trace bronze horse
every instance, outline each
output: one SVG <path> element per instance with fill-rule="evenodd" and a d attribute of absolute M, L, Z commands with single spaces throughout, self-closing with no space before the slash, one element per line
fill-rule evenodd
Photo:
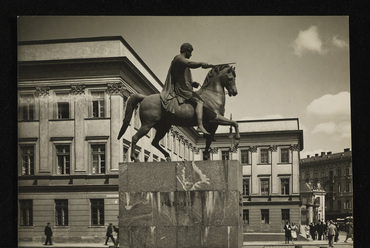
<path fill-rule="evenodd" d="M 141 127 L 132 138 L 131 147 L 135 147 L 138 140 L 148 133 L 151 128 L 155 128 L 157 132 L 151 144 L 164 154 L 167 160 L 170 161 L 170 156 L 159 144 L 159 142 L 169 130 L 172 125 L 187 127 L 197 126 L 197 122 L 194 109 L 194 105 L 186 102 L 176 107 L 175 114 L 168 113 L 163 107 L 161 103 L 160 94 L 154 94 L 147 96 L 140 94 L 133 94 L 129 99 L 127 103 L 125 115 L 121 129 L 118 135 L 119 140 L 125 132 L 132 117 L 133 111 L 140 102 L 140 112 Z M 206 138 L 206 146 L 203 155 L 203 160 L 208 160 L 210 155 L 210 146 L 213 140 L 216 131 L 219 125 L 228 125 L 235 127 L 235 138 L 232 148 L 237 148 L 239 144 L 240 136 L 237 122 L 224 117 L 225 107 L 225 87 L 229 96 L 233 96 L 237 95 L 237 89 L 235 83 L 235 68 L 228 65 L 214 66 L 208 73 L 202 87 L 197 93 L 201 96 L 204 101 L 203 121 L 205 129 L 211 134 L 203 136 Z M 132 161 L 138 162 L 139 161 L 135 154 L 134 149 L 131 149 L 130 157 Z"/>

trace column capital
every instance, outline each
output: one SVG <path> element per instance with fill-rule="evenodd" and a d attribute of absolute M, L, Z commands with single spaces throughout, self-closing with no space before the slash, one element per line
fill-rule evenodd
<path fill-rule="evenodd" d="M 85 88 L 86 88 L 85 84 L 79 84 L 75 85 L 71 85 L 71 87 L 70 94 L 73 95 L 84 95 L 85 93 Z"/>
<path fill-rule="evenodd" d="M 299 151 L 299 145 L 297 144 L 293 144 L 290 146 L 290 150 L 295 151 Z"/>
<path fill-rule="evenodd" d="M 118 95 L 122 96 L 122 97 L 126 95 L 126 96 L 131 94 L 131 93 L 127 88 L 122 82 L 113 82 L 111 83 L 107 83 L 107 93 L 110 95 Z"/>
<path fill-rule="evenodd" d="M 277 152 L 277 146 L 275 145 L 273 145 L 269 147 L 269 150 L 273 152 Z"/>
<path fill-rule="evenodd" d="M 49 96 L 49 93 L 50 87 L 46 86 L 37 86 L 36 89 L 35 96 L 38 97 L 42 97 Z"/>
<path fill-rule="evenodd" d="M 251 146 L 249 149 L 249 151 L 253 153 L 257 152 L 257 146 Z"/>

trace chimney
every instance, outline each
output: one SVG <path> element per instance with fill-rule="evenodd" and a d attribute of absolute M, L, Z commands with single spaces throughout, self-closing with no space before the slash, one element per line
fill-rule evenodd
<path fill-rule="evenodd" d="M 321 152 L 321 156 L 322 158 L 325 154 L 325 152 Z"/>
<path fill-rule="evenodd" d="M 328 154 L 326 155 L 331 155 L 333 153 L 330 151 L 326 153 Z"/>
<path fill-rule="evenodd" d="M 310 158 L 310 155 L 307 155 L 307 158 Z"/>
<path fill-rule="evenodd" d="M 346 152 L 350 151 L 350 148 L 346 148 L 345 147 L 344 152 Z"/>
<path fill-rule="evenodd" d="M 318 157 L 318 154 L 316 152 L 315 157 Z"/>

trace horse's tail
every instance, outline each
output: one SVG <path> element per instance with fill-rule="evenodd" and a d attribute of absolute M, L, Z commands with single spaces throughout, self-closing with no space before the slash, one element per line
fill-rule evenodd
<path fill-rule="evenodd" d="M 117 139 L 119 140 L 125 132 L 126 131 L 132 117 L 133 111 L 136 107 L 146 96 L 142 94 L 134 94 L 128 99 L 126 107 L 125 115 L 122 126 L 118 135 Z"/>

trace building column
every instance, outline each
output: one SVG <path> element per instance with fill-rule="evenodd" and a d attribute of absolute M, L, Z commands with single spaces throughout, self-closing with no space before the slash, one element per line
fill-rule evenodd
<path fill-rule="evenodd" d="M 121 127 L 123 119 L 124 111 L 123 96 L 129 94 L 129 92 L 125 86 L 120 82 L 107 83 L 107 91 L 110 97 L 110 172 L 118 172 L 119 162 L 123 162 L 123 148 L 122 139 L 118 140 L 117 141 L 117 137 Z"/>
<path fill-rule="evenodd" d="M 48 124 L 49 122 L 49 93 L 50 87 L 36 87 L 36 91 L 35 95 L 37 98 L 37 102 L 39 106 L 39 157 L 40 161 L 39 166 L 39 173 L 52 173 L 52 165 L 48 163 L 49 147 L 49 134 L 48 136 L 49 128 Z"/>
<path fill-rule="evenodd" d="M 299 188 L 299 145 L 297 144 L 295 144 L 290 147 L 290 148 L 292 152 L 292 194 L 298 194 L 300 193 Z"/>
<path fill-rule="evenodd" d="M 270 147 L 271 155 L 271 188 L 272 186 L 271 194 L 274 195 L 279 195 L 279 184 L 278 171 L 277 166 L 278 160 L 277 145 L 276 147 L 275 145 Z"/>
<path fill-rule="evenodd" d="M 87 168 L 87 160 L 86 164 L 84 159 L 85 151 L 85 136 L 84 119 L 88 117 L 87 99 L 85 96 L 85 85 L 81 84 L 79 85 L 72 85 L 70 94 L 73 96 L 72 98 L 75 105 L 74 110 L 74 141 L 75 157 L 74 155 L 75 161 L 75 167 L 74 172 L 86 172 Z"/>
<path fill-rule="evenodd" d="M 254 147 L 250 147 L 250 151 L 252 155 L 251 158 L 251 195 L 259 195 L 258 187 L 258 183 L 257 170 L 257 165 L 258 161 L 257 154 L 257 146 L 252 146 Z"/>
<path fill-rule="evenodd" d="M 307 206 L 308 210 L 307 214 L 308 224 L 309 224 L 313 222 L 313 214 L 314 216 L 313 206 L 311 205 L 309 205 Z"/>

